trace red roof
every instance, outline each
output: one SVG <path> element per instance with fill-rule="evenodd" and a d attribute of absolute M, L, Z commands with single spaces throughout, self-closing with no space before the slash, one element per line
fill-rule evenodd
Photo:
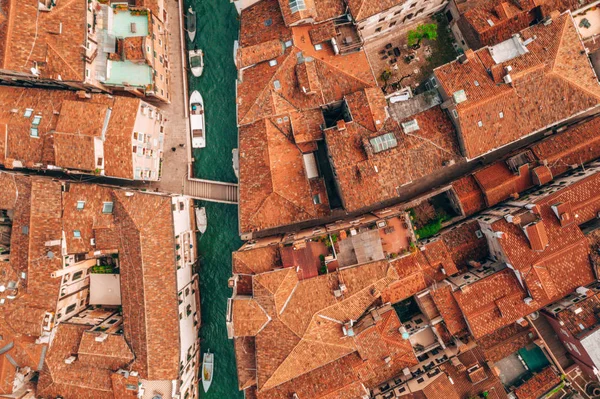
<path fill-rule="evenodd" d="M 475 158 L 540 130 L 547 128 L 600 105 L 600 85 L 588 58 L 571 16 L 567 13 L 555 18 L 548 25 L 540 24 L 519 32 L 521 40 L 528 41 L 526 53 L 501 63 L 494 62 L 489 49 L 485 48 L 468 54 L 468 62 L 462 63 L 455 61 L 435 69 L 434 73 L 447 97 L 451 97 L 456 93 L 465 94 L 466 100 L 459 103 L 456 107 L 465 156 Z M 512 68 L 510 72 L 512 84 L 502 83 L 508 66 Z"/>

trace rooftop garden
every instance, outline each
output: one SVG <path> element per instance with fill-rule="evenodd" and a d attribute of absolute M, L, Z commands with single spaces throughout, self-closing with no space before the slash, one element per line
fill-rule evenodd
<path fill-rule="evenodd" d="M 415 231 L 416 238 L 422 240 L 436 235 L 442 228 L 445 222 L 459 215 L 454 209 L 445 193 L 441 193 L 424 201 L 415 207 L 409 210 L 409 212 Z"/>

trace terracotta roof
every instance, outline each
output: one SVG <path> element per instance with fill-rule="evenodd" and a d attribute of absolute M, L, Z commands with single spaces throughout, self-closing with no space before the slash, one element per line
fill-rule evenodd
<path fill-rule="evenodd" d="M 459 21 L 460 28 L 468 42 L 470 47 L 476 49 L 482 46 L 493 45 L 510 38 L 512 34 L 526 28 L 534 21 L 536 17 L 534 9 L 540 3 L 533 1 L 522 1 L 518 3 L 511 1 L 481 0 L 470 0 L 463 3 L 458 6 L 461 17 Z"/>
<path fill-rule="evenodd" d="M 555 19 L 548 25 L 539 24 L 520 32 L 521 40 L 535 39 L 526 46 L 528 53 L 498 64 L 494 62 L 487 48 L 468 54 L 469 61 L 465 63 L 453 62 L 436 69 L 435 74 L 448 97 L 463 90 L 467 98 L 456 106 L 465 156 L 474 158 L 535 132 L 553 125 L 562 120 L 568 119 L 600 104 L 600 86 L 586 55 L 570 14 L 566 13 Z M 511 66 L 512 84 L 501 84 L 506 66 Z"/>
<path fill-rule="evenodd" d="M 360 119 L 345 124 L 345 129 L 333 128 L 324 131 L 330 157 L 335 169 L 344 207 L 348 211 L 354 211 L 398 196 L 404 185 L 440 170 L 444 167 L 445 162 L 450 160 L 457 161 L 461 160 L 454 128 L 447 116 L 439 107 L 435 107 L 414 116 L 402 122 L 416 121 L 420 129 L 407 134 L 394 119 L 388 118 L 376 134 L 360 123 L 373 127 L 376 120 L 380 120 L 381 116 L 374 118 L 373 115 L 383 115 L 379 111 L 373 114 L 363 105 Z M 397 142 L 397 146 L 374 154 L 368 139 L 387 133 L 393 134 Z"/>
<path fill-rule="evenodd" d="M 105 175 L 133 180 L 132 139 L 133 130 L 141 100 L 119 96 L 111 97 L 94 93 L 90 99 L 80 99 L 75 92 L 63 90 L 46 90 L 30 88 L 0 87 L 0 132 L 6 125 L 7 135 L 0 134 L 0 163 L 12 167 L 12 160 L 22 161 L 26 167 L 32 168 L 38 165 L 52 165 L 89 171 L 95 169 L 94 145 L 92 137 L 101 137 L 109 111 L 110 119 L 105 131 L 104 153 Z M 37 130 L 38 137 L 32 137 L 30 131 L 35 116 L 41 117 Z M 25 117 L 26 109 L 31 109 L 31 116 Z"/>
<path fill-rule="evenodd" d="M 88 171 L 93 171 L 96 167 L 94 141 L 94 137 L 85 135 L 54 133 L 54 137 L 55 165 L 63 168 L 75 170 Z"/>
<path fill-rule="evenodd" d="M 270 320 L 269 316 L 256 300 L 244 298 L 240 298 L 238 299 L 234 299 L 232 305 L 232 314 L 233 320 L 236 320 L 235 327 L 235 333 L 236 337 L 256 336 L 266 325 Z"/>
<path fill-rule="evenodd" d="M 301 145 L 306 143 L 315 144 L 313 143 L 324 138 L 322 128 L 325 123 L 322 111 L 319 109 L 314 109 L 312 110 L 308 110 L 301 112 L 291 112 L 290 114 L 291 128 L 296 144 Z"/>
<path fill-rule="evenodd" d="M 520 168 L 518 173 L 513 173 L 504 161 L 498 161 L 481 170 L 474 173 L 473 176 L 482 190 L 488 207 L 493 206 L 511 197 L 512 195 L 520 193 L 533 186 L 529 165 L 525 164 Z"/>
<path fill-rule="evenodd" d="M 532 343 L 537 337 L 534 330 L 530 327 L 523 327 L 516 323 L 501 328 L 482 338 L 477 341 L 478 346 L 483 352 L 487 360 L 493 362 L 497 362 L 524 347 Z"/>
<path fill-rule="evenodd" d="M 41 78 L 60 79 L 64 81 L 71 81 L 82 82 L 84 78 L 84 64 L 83 57 L 87 25 L 86 15 L 88 3 L 75 1 L 57 2 L 50 12 L 38 11 L 38 0 L 3 0 L 3 11 L 7 18 L 0 21 L 0 49 L 0 68 L 28 74 L 36 64 Z"/>
<path fill-rule="evenodd" d="M 441 367 L 448 375 L 454 383 L 453 385 L 460 398 L 468 398 L 476 396 L 482 392 L 488 392 L 489 399 L 505 399 L 508 397 L 501 381 L 488 366 L 480 349 L 476 347 L 474 349 L 468 350 L 463 352 L 457 356 L 460 366 L 454 366 L 451 361 L 444 363 Z M 483 369 L 487 378 L 479 383 L 474 384 L 469 377 L 467 370 L 476 365 Z"/>
<path fill-rule="evenodd" d="M 329 21 L 317 25 L 309 31 L 310 38 L 312 43 L 316 45 L 332 39 L 337 36 L 337 31 L 336 33 L 335 25 L 333 21 Z"/>
<path fill-rule="evenodd" d="M 138 110 L 141 105 L 141 100 L 133 98 L 115 96 L 110 121 L 107 128 L 106 137 L 104 144 L 104 158 L 105 175 L 110 176 L 128 179 L 133 179 L 134 173 L 132 154 L 132 135 Z"/>
<path fill-rule="evenodd" d="M 241 48 L 254 46 L 277 39 L 284 43 L 292 38 L 291 30 L 285 26 L 279 4 L 277 0 L 262 0 L 242 10 L 240 14 L 240 27 L 239 44 Z"/>
<path fill-rule="evenodd" d="M 468 175 L 456 181 L 452 182 L 452 187 L 459 201 L 465 216 L 470 216 L 486 208 L 484 197 L 482 191 L 473 175 Z"/>
<path fill-rule="evenodd" d="M 460 397 L 456 391 L 454 387 L 454 383 L 450 381 L 446 373 L 441 373 L 437 376 L 423 389 L 423 393 L 427 399 L 460 399 Z"/>
<path fill-rule="evenodd" d="M 382 290 L 397 279 L 397 273 L 385 260 L 299 281 L 295 269 L 288 268 L 253 276 L 253 300 L 257 302 L 270 319 L 267 324 L 258 331 L 256 337 L 256 355 L 257 385 L 260 392 L 267 392 L 278 386 L 322 367 L 356 351 L 356 344 L 354 340 L 343 338 L 342 323 L 352 320 L 358 320 L 365 310 L 378 300 Z M 241 318 L 233 319 L 234 333 L 237 337 L 238 325 L 244 326 L 247 322 L 241 312 Z M 342 280 L 346 287 L 342 298 L 336 298 L 333 292 Z"/>
<path fill-rule="evenodd" d="M 238 58 L 237 62 L 238 68 L 243 68 L 269 60 L 275 59 L 283 54 L 284 50 L 284 44 L 278 39 L 275 39 L 260 43 L 253 46 L 246 47 L 242 47 L 237 54 Z"/>
<path fill-rule="evenodd" d="M 146 37 L 142 36 L 136 36 L 132 37 L 128 37 L 118 40 L 122 41 L 122 56 L 124 61 L 130 61 L 136 63 L 145 63 L 147 55 L 145 49 L 145 45 Z"/>
<path fill-rule="evenodd" d="M 87 331 L 83 333 L 77 352 L 78 356 L 78 361 L 83 365 L 116 371 L 121 368 L 125 368 L 135 358 L 125 339 L 123 335 L 108 334 L 107 338 L 100 342 L 95 339 L 102 334 Z"/>
<path fill-rule="evenodd" d="M 256 365 L 255 360 L 256 356 L 255 339 L 254 337 L 236 337 L 234 340 L 234 347 L 236 362 L 238 387 L 240 391 L 256 385 Z"/>
<path fill-rule="evenodd" d="M 321 193 L 314 190 L 306 176 L 302 154 L 292 140 L 276 124 L 269 120 L 263 120 L 239 128 L 240 166 L 240 230 L 246 232 L 284 225 L 315 218 L 328 214 L 329 210 L 326 199 L 326 194 L 321 195 L 323 204 L 315 204 L 312 196 Z"/>
<path fill-rule="evenodd" d="M 552 181 L 553 175 L 549 167 L 544 165 L 535 167 L 532 171 L 532 180 L 535 185 L 544 185 Z"/>
<path fill-rule="evenodd" d="M 570 170 L 571 166 L 589 162 L 600 157 L 600 136 L 596 134 L 600 127 L 600 117 L 596 117 L 592 119 L 569 128 L 563 132 L 554 135 L 532 146 L 532 150 L 538 159 L 548 162 L 548 166 L 554 176 L 558 175 Z"/>
<path fill-rule="evenodd" d="M 233 274 L 258 274 L 270 271 L 281 266 L 281 260 L 278 246 L 274 245 L 271 245 L 249 250 L 239 251 L 233 252 L 232 256 L 233 270 Z"/>
<path fill-rule="evenodd" d="M 380 88 L 376 87 L 366 89 L 347 95 L 345 99 L 352 115 L 352 119 L 363 127 L 373 132 L 380 130 L 384 125 L 387 118 L 387 102 Z"/>
<path fill-rule="evenodd" d="M 534 306 L 525 305 L 524 299 L 527 295 L 510 269 L 505 269 L 454 292 L 453 295 L 462 311 L 471 332 L 475 338 L 480 338 L 506 325 L 513 323 L 518 319 L 536 310 Z"/>
<path fill-rule="evenodd" d="M 284 54 L 276 58 L 277 65 L 271 66 L 267 63 L 260 63 L 243 71 L 243 80 L 238 84 L 237 102 L 238 106 L 238 125 L 250 124 L 259 119 L 287 113 L 291 111 L 313 109 L 341 99 L 348 94 L 376 84 L 365 54 L 363 51 L 342 55 L 336 55 L 331 46 L 326 46 L 320 51 L 315 50 L 309 39 L 310 26 L 295 27 L 291 30 L 276 27 L 277 11 L 274 7 L 265 9 L 269 4 L 269 0 L 254 13 L 242 14 L 242 28 L 241 37 L 248 36 L 247 40 L 241 40 L 241 49 L 245 46 L 252 46 L 276 39 L 284 41 L 292 39 L 293 45 L 285 49 Z M 313 74 L 320 83 L 320 87 L 315 86 L 315 95 L 307 96 L 300 86 L 296 66 L 311 60 L 315 70 Z M 265 33 L 257 37 L 243 29 L 245 25 L 249 28 L 263 29 L 259 24 L 265 18 L 272 22 Z M 249 9 L 253 11 L 261 2 Z M 244 22 L 247 17 L 250 21 Z"/>
<path fill-rule="evenodd" d="M 130 344 L 135 354 L 134 368 L 138 369 L 142 378 L 153 380 L 164 380 L 177 379 L 179 374 L 179 327 L 174 231 L 170 197 L 142 194 L 127 196 L 125 191 L 113 191 L 115 221 L 117 225 L 117 234 L 128 244 L 119 248 L 121 291 L 125 338 Z"/>
<path fill-rule="evenodd" d="M 465 332 L 468 329 L 458 304 L 452 294 L 452 288 L 448 285 L 444 285 L 439 288 L 432 290 L 431 295 L 439 312 L 443 319 L 449 332 L 454 335 L 458 335 Z"/>
<path fill-rule="evenodd" d="M 87 399 L 112 398 L 112 384 L 110 376 L 111 371 L 86 365 L 76 361 L 70 364 L 65 364 L 65 359 L 73 354 L 77 353 L 83 333 L 90 326 L 75 325 L 62 323 L 58 327 L 50 348 L 44 362 L 44 367 L 40 374 L 37 386 L 37 394 L 46 397 L 62 396 L 66 399 L 82 398 Z"/>
<path fill-rule="evenodd" d="M 543 370 L 535 375 L 515 390 L 515 394 L 518 399 L 535 399 L 542 396 L 561 382 L 561 377 L 550 365 Z"/>
<path fill-rule="evenodd" d="M 371 311 L 376 312 L 380 320 L 373 320 L 372 315 L 368 314 L 356 324 L 356 344 L 358 353 L 363 362 L 357 371 L 368 386 L 373 386 L 386 381 L 401 373 L 402 369 L 416 365 L 418 361 L 413 351 L 411 341 L 403 339 L 399 329 L 402 325 L 395 310 L 388 304 L 381 308 Z M 366 318 L 369 324 L 363 328 Z"/>
<path fill-rule="evenodd" d="M 350 0 L 347 2 L 351 14 L 355 21 L 361 21 L 372 16 L 376 15 L 393 7 L 401 5 L 407 2 L 404 0 L 386 0 L 380 1 L 358 0 Z"/>

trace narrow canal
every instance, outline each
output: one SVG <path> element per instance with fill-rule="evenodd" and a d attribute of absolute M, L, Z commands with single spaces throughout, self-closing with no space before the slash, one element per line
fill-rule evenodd
<path fill-rule="evenodd" d="M 185 0 L 185 10 L 191 5 L 197 14 L 197 32 L 194 44 L 187 43 L 190 49 L 196 46 L 204 51 L 205 68 L 202 77 L 195 78 L 189 74 L 190 91 L 197 90 L 202 94 L 205 103 L 207 148 L 194 151 L 194 175 L 199 178 L 229 182 L 237 182 L 232 167 L 231 152 L 237 145 L 237 129 L 235 111 L 235 89 L 236 69 L 233 62 L 233 41 L 237 39 L 239 27 L 238 16 L 234 6 L 227 0 Z M 232 294 L 226 283 L 231 274 L 231 253 L 242 245 L 238 235 L 237 206 L 198 201 L 198 205 L 206 208 L 209 229 L 199 238 L 201 310 L 202 314 L 201 341 L 202 351 L 210 350 L 215 353 L 215 372 L 213 382 L 208 393 L 204 393 L 200 384 L 201 397 L 208 399 L 232 399 L 243 398 L 243 394 L 237 390 L 237 378 L 232 341 L 228 340 L 225 322 L 227 299 Z"/>

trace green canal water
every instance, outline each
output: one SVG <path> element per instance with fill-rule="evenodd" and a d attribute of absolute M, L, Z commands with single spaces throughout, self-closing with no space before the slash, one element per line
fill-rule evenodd
<path fill-rule="evenodd" d="M 235 89 L 236 69 L 233 62 L 233 42 L 237 39 L 239 27 L 238 16 L 234 6 L 227 0 L 185 0 L 185 11 L 191 4 L 197 15 L 197 31 L 194 45 L 203 50 L 205 66 L 203 74 L 199 79 L 188 74 L 190 91 L 197 90 L 202 94 L 205 104 L 207 148 L 194 151 L 194 175 L 199 178 L 229 182 L 237 182 L 232 167 L 231 152 L 237 145 L 237 135 L 235 99 Z M 237 390 L 237 376 L 232 342 L 227 337 L 225 320 L 228 300 L 232 293 L 226 282 L 231 275 L 231 253 L 242 245 L 238 235 L 237 206 L 199 201 L 198 205 L 206 207 L 208 226 L 206 233 L 199 238 L 201 311 L 202 315 L 201 344 L 203 353 L 208 349 L 215 354 L 215 370 L 213 382 L 207 394 L 200 385 L 201 398 L 210 399 L 232 399 L 243 398 L 243 394 Z"/>

